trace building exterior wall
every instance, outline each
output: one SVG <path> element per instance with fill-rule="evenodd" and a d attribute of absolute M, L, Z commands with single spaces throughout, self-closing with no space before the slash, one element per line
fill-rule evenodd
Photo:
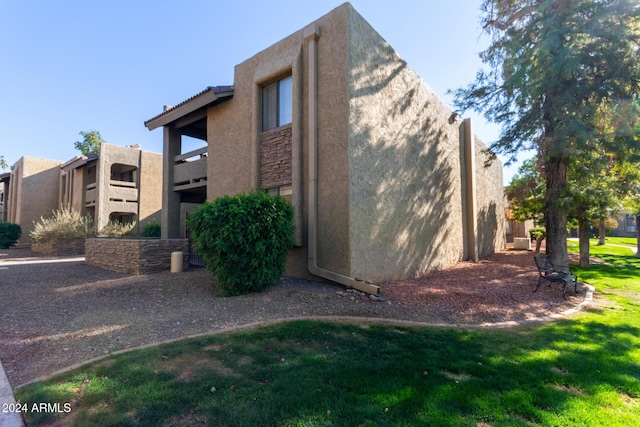
<path fill-rule="evenodd" d="M 305 242 L 307 217 L 308 153 L 306 143 L 300 143 L 296 150 L 296 141 L 306 141 L 308 113 L 307 108 L 307 58 L 303 30 L 299 30 L 288 37 L 248 59 L 235 67 L 233 99 L 209 109 L 207 123 L 209 148 L 207 165 L 208 169 L 207 200 L 213 200 L 219 196 L 245 193 L 260 186 L 260 143 L 262 135 L 261 87 L 291 74 L 293 81 L 293 118 L 291 127 L 292 151 L 292 200 L 297 212 L 298 245 L 290 255 L 288 275 L 308 275 Z M 348 115 L 346 68 L 347 54 L 347 7 L 341 7 L 316 21 L 321 30 L 321 36 L 318 42 L 318 93 L 322 94 L 318 101 L 318 133 L 319 203 L 318 222 L 319 238 L 318 265 L 346 274 L 349 270 L 348 195 L 347 123 Z"/>
<path fill-rule="evenodd" d="M 485 257 L 497 251 L 504 249 L 506 245 L 506 224 L 502 167 L 498 159 L 485 166 L 488 159 L 485 153 L 487 146 L 477 137 L 475 141 L 476 157 L 476 185 L 478 245 L 478 257 Z"/>
<path fill-rule="evenodd" d="M 140 232 L 147 223 L 153 220 L 160 223 L 160 214 L 162 206 L 162 154 L 145 151 L 140 151 L 140 174 L 138 226 Z"/>
<path fill-rule="evenodd" d="M 374 281 L 385 280 L 418 275 L 453 264 L 463 258 L 463 233 L 461 179 L 461 152 L 459 123 L 449 123 L 448 119 L 452 112 L 359 14 L 352 12 L 350 20 L 349 94 L 350 98 L 350 135 L 349 158 L 351 196 L 350 223 L 352 274 Z"/>
<path fill-rule="evenodd" d="M 17 244 L 22 245 L 30 243 L 29 234 L 33 228 L 33 222 L 39 220 L 41 216 L 47 217 L 51 215 L 52 211 L 58 208 L 58 202 L 60 175 L 60 161 L 36 158 L 24 156 L 13 165 L 10 180 L 8 221 L 19 224 L 22 230 L 22 235 Z"/>
<path fill-rule="evenodd" d="M 318 229 L 317 267 L 338 274 L 377 282 L 423 274 L 452 264 L 465 258 L 466 188 L 460 121 L 451 120 L 452 112 L 418 76 L 349 4 L 344 4 L 302 29 L 235 66 L 233 97 L 207 109 L 207 200 L 273 186 L 287 185 L 290 165 L 291 200 L 296 211 L 296 246 L 288 258 L 287 275 L 308 276 L 307 246 L 309 210 L 310 131 L 313 120 L 309 103 L 316 101 Z M 501 165 L 497 162 L 490 168 L 475 171 L 477 184 L 474 204 L 478 221 L 476 247 L 482 256 L 504 245 L 504 219 Z M 262 130 L 262 88 L 286 76 L 292 76 L 293 94 L 292 125 L 265 134 Z M 311 96 L 309 66 L 315 63 L 317 68 L 317 97 Z M 165 125 L 165 145 L 176 146 L 176 131 L 171 124 Z M 292 154 L 279 159 L 270 149 L 281 144 L 285 147 L 290 144 Z M 473 155 L 478 165 L 484 164 L 478 157 L 483 146 L 479 142 Z"/>
<path fill-rule="evenodd" d="M 140 231 L 145 224 L 154 218 L 159 222 L 162 199 L 162 154 L 143 151 L 138 148 L 118 146 L 102 143 L 97 159 L 87 161 L 77 166 L 71 165 L 66 167 L 65 178 L 60 181 L 67 185 L 67 198 L 60 198 L 60 207 L 70 207 L 83 215 L 92 214 L 98 229 L 102 229 L 109 221 L 111 215 L 115 213 L 130 214 L 137 223 L 136 230 Z M 111 177 L 113 164 L 134 168 L 131 180 L 117 176 Z"/>

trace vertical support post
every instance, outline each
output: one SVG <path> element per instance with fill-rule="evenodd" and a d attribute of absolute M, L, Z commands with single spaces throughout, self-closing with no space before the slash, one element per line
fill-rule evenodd
<path fill-rule="evenodd" d="M 466 118 L 463 122 L 465 174 L 465 193 L 466 215 L 466 226 L 467 232 L 466 236 L 467 260 L 478 262 L 477 239 L 477 208 L 476 185 L 475 144 L 472 129 L 471 118 Z"/>
<path fill-rule="evenodd" d="M 181 154 L 181 132 L 171 125 L 163 126 L 163 190 L 162 201 L 161 224 L 161 239 L 168 239 L 180 237 L 180 194 L 174 191 L 174 176 L 175 156 Z"/>

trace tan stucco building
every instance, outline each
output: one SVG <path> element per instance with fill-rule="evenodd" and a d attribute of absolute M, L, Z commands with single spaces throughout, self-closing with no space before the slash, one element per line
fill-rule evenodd
<path fill-rule="evenodd" d="M 8 217 L 8 199 L 10 176 L 10 172 L 0 174 L 0 222 L 7 221 Z"/>
<path fill-rule="evenodd" d="M 86 156 L 77 156 L 66 162 L 28 157 L 23 157 L 11 167 L 10 175 L 3 174 L 1 182 L 3 197 L 3 220 L 19 224 L 22 229 L 22 237 L 17 244 L 30 244 L 29 235 L 33 228 L 33 222 L 50 216 L 54 210 L 62 208 L 71 208 L 83 215 L 91 214 L 98 229 L 102 229 L 110 220 L 118 220 L 124 222 L 136 221 L 138 232 L 150 220 L 160 221 L 160 210 L 162 206 L 162 154 L 142 150 L 137 146 L 122 147 L 104 143 L 100 147 L 99 153 Z"/>
<path fill-rule="evenodd" d="M 185 237 L 184 217 L 188 211 L 204 201 L 261 188 L 290 199 L 296 211 L 296 247 L 290 254 L 287 274 L 295 276 L 318 276 L 376 293 L 376 286 L 367 284 L 420 275 L 466 259 L 476 259 L 504 247 L 504 214 L 501 164 L 497 161 L 485 169 L 484 145 L 473 136 L 470 120 L 459 120 L 394 50 L 349 4 L 344 4 L 311 24 L 236 66 L 233 86 L 211 87 L 145 122 L 148 129 L 164 128 L 164 167 L 162 223 L 163 238 Z M 202 139 L 202 149 L 182 154 L 182 136 Z"/>
<path fill-rule="evenodd" d="M 123 147 L 102 143 L 98 153 L 86 156 L 78 156 L 61 165 L 59 192 L 60 208 L 66 207 L 74 209 L 84 215 L 91 215 L 97 228 L 101 229 L 111 220 L 124 223 L 136 221 L 138 231 L 149 221 L 153 219 L 160 221 L 162 186 L 162 154 L 140 150 L 139 146 Z"/>
<path fill-rule="evenodd" d="M 30 243 L 29 234 L 33 227 L 33 221 L 37 221 L 42 216 L 50 216 L 53 210 L 58 209 L 58 198 L 60 169 L 61 161 L 24 156 L 17 161 L 11 168 L 8 190 L 6 221 L 19 224 L 22 230 L 22 235 L 18 242 L 19 245 Z"/>

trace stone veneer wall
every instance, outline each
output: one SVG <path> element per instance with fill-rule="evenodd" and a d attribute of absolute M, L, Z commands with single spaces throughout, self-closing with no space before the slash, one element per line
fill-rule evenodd
<path fill-rule="evenodd" d="M 172 251 L 182 251 L 184 266 L 188 261 L 188 239 L 147 239 L 93 238 L 86 240 L 85 261 L 89 265 L 136 275 L 158 272 L 170 269 Z"/>
<path fill-rule="evenodd" d="M 292 125 L 287 125 L 263 132 L 261 136 L 260 153 L 260 171 L 261 179 L 260 186 L 266 189 L 275 188 L 292 183 Z"/>
<path fill-rule="evenodd" d="M 47 242 L 39 243 L 32 243 L 31 248 L 33 252 L 49 255 L 61 256 L 80 255 L 85 253 L 85 238 L 55 238 Z"/>

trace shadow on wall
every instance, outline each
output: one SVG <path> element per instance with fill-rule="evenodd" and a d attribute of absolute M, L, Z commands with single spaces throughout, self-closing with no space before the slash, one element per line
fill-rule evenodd
<path fill-rule="evenodd" d="M 498 233 L 499 225 L 497 220 L 498 216 L 497 211 L 497 207 L 495 202 L 491 202 L 487 208 L 482 208 L 478 213 L 477 222 L 478 220 L 478 253 L 479 257 L 484 257 L 495 252 L 496 245 L 498 244 Z"/>
<path fill-rule="evenodd" d="M 462 258 L 462 237 L 460 195 L 460 175 L 453 172 L 460 170 L 460 148 L 458 124 L 449 124 L 447 120 L 450 111 L 383 40 L 372 48 L 351 49 L 351 142 L 350 151 L 352 272 L 357 275 L 376 281 L 387 280 L 414 276 L 455 263 Z"/>

